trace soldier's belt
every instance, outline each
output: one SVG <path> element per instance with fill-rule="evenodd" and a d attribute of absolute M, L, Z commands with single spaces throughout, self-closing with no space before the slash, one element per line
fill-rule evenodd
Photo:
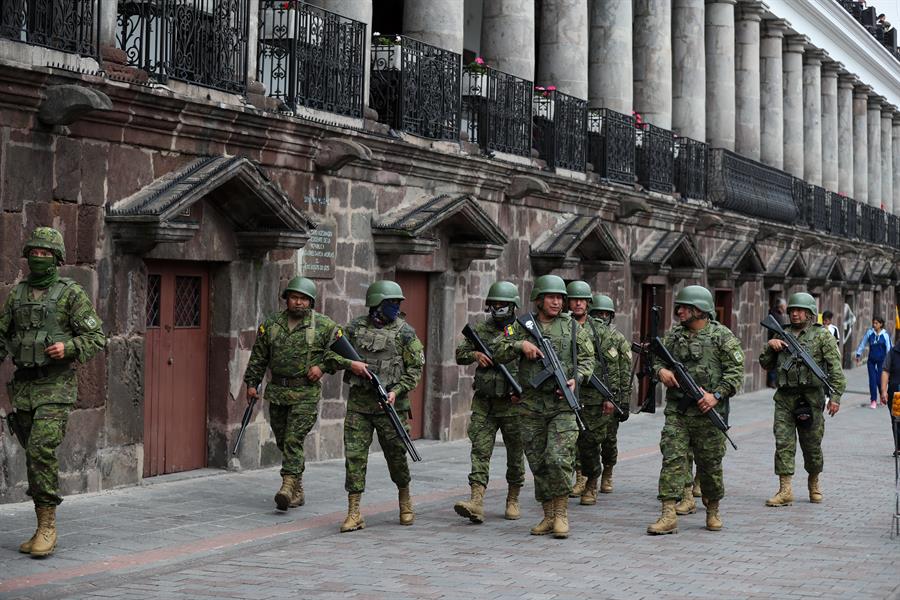
<path fill-rule="evenodd" d="M 281 387 L 289 388 L 306 386 L 312 383 L 305 377 L 281 377 L 272 375 L 271 383 Z"/>
<path fill-rule="evenodd" d="M 32 367 L 28 368 L 22 367 L 18 368 L 14 373 L 14 380 L 19 381 L 32 381 L 56 375 L 60 375 L 72 369 L 69 364 L 63 364 L 61 365 L 50 365 L 39 367 Z"/>

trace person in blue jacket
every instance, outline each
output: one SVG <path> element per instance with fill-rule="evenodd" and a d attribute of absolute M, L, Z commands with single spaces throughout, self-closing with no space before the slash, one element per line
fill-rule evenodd
<path fill-rule="evenodd" d="M 892 348 L 891 338 L 884 328 L 884 319 L 876 315 L 872 321 L 872 327 L 867 330 L 858 347 L 855 354 L 856 362 L 860 364 L 860 358 L 867 344 L 869 349 L 867 364 L 870 395 L 870 408 L 877 408 L 880 383 L 880 375 L 886 355 Z"/>

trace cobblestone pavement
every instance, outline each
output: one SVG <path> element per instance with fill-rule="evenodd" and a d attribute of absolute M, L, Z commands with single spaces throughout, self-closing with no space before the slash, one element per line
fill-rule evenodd
<path fill-rule="evenodd" d="M 571 537 L 567 540 L 530 536 L 527 530 L 541 517 L 530 480 L 523 491 L 523 519 L 504 521 L 504 448 L 497 447 L 492 473 L 501 477 L 488 487 L 486 523 L 478 526 L 456 516 L 451 504 L 467 494 L 468 442 L 417 442 L 424 461 L 413 466 L 413 491 L 418 517 L 412 528 L 397 525 L 396 493 L 380 455 L 372 456 L 363 508 L 368 528 L 344 535 L 337 532 L 345 510 L 342 460 L 310 464 L 305 479 L 307 505 L 286 514 L 275 511 L 272 498 L 280 482 L 277 469 L 240 473 L 205 470 L 187 476 L 154 478 L 139 487 L 67 498 L 59 510 L 60 540 L 56 555 L 42 561 L 17 553 L 17 545 L 34 531 L 30 504 L 0 505 L 0 598 L 127 598 L 202 599 L 206 598 L 397 599 L 708 598 L 900 598 L 900 540 L 889 537 L 894 504 L 894 463 L 887 410 L 863 408 L 866 369 L 854 369 L 841 413 L 826 422 L 824 504 L 807 503 L 801 465 L 796 481 L 797 503 L 790 508 L 766 508 L 763 501 L 774 492 L 771 392 L 744 394 L 732 403 L 732 432 L 740 450 L 729 450 L 725 466 L 727 496 L 722 502 L 723 532 L 706 532 L 703 512 L 680 518 L 678 535 L 649 537 L 643 531 L 657 516 L 656 486 L 660 462 L 658 441 L 663 415 L 635 415 L 620 430 L 620 457 L 613 494 L 601 495 L 596 507 L 570 506 Z"/>

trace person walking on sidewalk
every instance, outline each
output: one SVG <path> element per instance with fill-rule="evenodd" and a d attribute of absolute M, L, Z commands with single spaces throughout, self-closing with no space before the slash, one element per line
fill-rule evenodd
<path fill-rule="evenodd" d="M 881 375 L 885 359 L 892 346 L 890 336 L 884 328 L 884 319 L 879 316 L 875 316 L 872 321 L 872 327 L 866 331 L 855 353 L 856 362 L 859 366 L 861 356 L 867 344 L 869 348 L 867 363 L 870 398 L 870 408 L 876 409 L 879 392 Z"/>
<path fill-rule="evenodd" d="M 37 227 L 24 246 L 23 255 L 27 260 L 29 272 L 27 278 L 16 285 L 7 297 L 0 313 L 0 364 L 8 354 L 16 367 L 9 389 L 11 404 L 16 411 L 10 415 L 10 425 L 26 452 L 28 492 L 34 504 L 38 526 L 32 537 L 19 546 L 20 552 L 39 557 L 51 555 L 57 546 L 56 508 L 62 501 L 59 485 L 59 466 L 56 450 L 63 440 L 69 415 L 78 397 L 76 371 L 72 368 L 75 362 L 86 363 L 107 345 L 101 322 L 85 290 L 75 281 L 59 276 L 58 267 L 65 262 L 65 248 L 62 234 L 54 228 Z"/>
<path fill-rule="evenodd" d="M 805 365 L 791 357 L 784 340 L 772 338 L 758 358 L 763 369 L 777 369 L 778 387 L 774 395 L 775 474 L 779 476 L 779 491 L 765 503 L 771 507 L 790 506 L 793 502 L 792 479 L 795 469 L 796 446 L 798 438 L 804 459 L 804 467 L 808 474 L 808 487 L 810 503 L 821 503 L 823 498 L 819 479 L 823 466 L 822 439 L 824 435 L 824 414 L 826 399 L 822 384 Z M 817 308 L 815 299 L 807 292 L 792 294 L 787 305 L 791 325 L 785 330 L 792 334 L 820 368 L 827 373 L 828 381 L 836 391 L 828 406 L 828 413 L 833 416 L 840 410 L 840 397 L 846 387 L 846 378 L 841 367 L 841 357 L 832 335 L 816 322 Z"/>
<path fill-rule="evenodd" d="M 880 384 L 880 393 L 881 403 L 888 408 L 887 413 L 891 424 L 892 438 L 894 441 L 894 456 L 898 456 L 897 444 L 898 424 L 892 410 L 895 395 L 900 393 L 900 345 L 895 345 L 890 352 L 888 352 L 884 361 Z"/>
<path fill-rule="evenodd" d="M 484 354 L 476 350 L 470 341 L 464 338 L 455 351 L 457 365 L 467 365 L 477 362 L 473 386 L 472 413 L 467 434 L 471 442 L 471 470 L 468 479 L 471 490 L 470 500 L 457 502 L 454 506 L 456 513 L 479 525 L 484 519 L 484 496 L 489 477 L 490 462 L 498 430 L 502 432 L 507 461 L 506 479 L 508 488 L 504 517 L 508 520 L 520 519 L 519 494 L 525 479 L 525 461 L 518 407 L 519 397 L 513 396 L 508 383 L 502 374 L 493 368 L 493 362 Z M 520 305 L 519 293 L 514 283 L 498 280 L 489 288 L 486 300 L 486 310 L 491 316 L 476 323 L 473 330 L 493 353 L 495 337 L 510 335 L 516 317 L 515 311 Z M 511 361 L 505 365 L 512 376 L 516 376 L 516 361 Z"/>
<path fill-rule="evenodd" d="M 375 281 L 367 289 L 365 302 L 369 314 L 355 318 L 346 328 L 345 335 L 358 352 L 366 367 L 378 376 L 388 394 L 388 401 L 393 404 L 404 427 L 408 430 L 408 420 L 411 408 L 408 395 L 419 383 L 424 369 L 424 348 L 415 331 L 405 320 L 400 310 L 401 302 L 405 299 L 400 285 L 392 281 Z M 405 447 L 378 403 L 376 392 L 368 381 L 366 373 L 353 369 L 344 373 L 344 379 L 350 386 L 344 426 L 345 467 L 346 471 L 345 489 L 348 493 L 348 513 L 340 528 L 341 533 L 362 529 L 366 526 L 359 509 L 365 486 L 369 449 L 376 431 L 392 480 L 398 487 L 399 521 L 403 525 L 413 525 L 415 517 L 410 494 L 410 474 Z"/>

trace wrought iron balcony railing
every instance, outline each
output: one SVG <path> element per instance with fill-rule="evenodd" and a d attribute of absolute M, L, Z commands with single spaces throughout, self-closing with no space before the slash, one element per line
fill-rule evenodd
<path fill-rule="evenodd" d="M 829 205 L 828 197 L 830 193 L 820 186 L 806 184 L 801 206 L 802 215 L 805 222 L 811 229 L 819 231 L 827 231 L 829 226 L 829 220 L 827 212 Z"/>
<path fill-rule="evenodd" d="M 888 216 L 887 241 L 887 245 L 893 248 L 897 248 L 900 247 L 900 218 L 896 215 L 892 214 Z"/>
<path fill-rule="evenodd" d="M 88 0 L 0 0 L 0 38 L 3 38 L 85 56 L 98 56 L 99 20 L 96 15 L 100 14 L 100 0 Z"/>
<path fill-rule="evenodd" d="M 716 148 L 709 151 L 709 162 L 707 178 L 707 197 L 714 205 L 748 215 L 795 225 L 799 214 L 798 204 L 794 200 L 794 178 L 782 171 L 765 165 L 724 149 Z"/>
<path fill-rule="evenodd" d="M 672 131 L 660 128 L 650 124 L 643 124 L 637 132 L 636 148 L 638 172 L 638 180 L 645 189 L 667 194 L 672 194 L 674 183 L 674 135 Z"/>
<path fill-rule="evenodd" d="M 460 130 L 460 99 L 461 55 L 405 36 L 397 36 L 392 40 L 382 37 L 375 37 L 371 60 L 370 105 L 378 112 L 379 121 L 387 124 L 394 129 L 433 139 L 458 140 Z M 382 43 L 389 40 L 396 43 Z"/>
<path fill-rule="evenodd" d="M 846 237 L 850 239 L 861 239 L 861 234 L 860 203 L 852 199 L 848 198 L 846 202 L 846 221 L 847 225 L 846 232 Z"/>
<path fill-rule="evenodd" d="M 173 79 L 236 93 L 244 93 L 246 87 L 249 14 L 249 0 L 118 0 L 116 45 L 126 53 L 129 65 L 147 71 L 156 81 L 163 83 Z"/>
<path fill-rule="evenodd" d="M 836 193 L 831 192 L 829 200 L 829 212 L 828 210 L 829 220 L 828 231 L 835 236 L 848 237 L 846 207 L 850 200 Z"/>
<path fill-rule="evenodd" d="M 873 242 L 875 238 L 875 221 L 873 211 L 873 207 L 865 204 L 860 204 L 860 240 L 868 242 Z"/>
<path fill-rule="evenodd" d="M 559 167 L 576 171 L 585 171 L 586 165 L 587 101 L 560 92 L 554 88 L 547 88 L 535 85 L 533 97 L 533 128 L 534 146 L 550 168 Z"/>
<path fill-rule="evenodd" d="M 488 153 L 496 151 L 529 157 L 531 153 L 532 135 L 531 102 L 533 83 L 487 66 L 472 68 L 464 67 L 462 75 L 462 130 L 466 132 L 471 142 L 479 145 L 483 152 Z"/>
<path fill-rule="evenodd" d="M 708 147 L 705 143 L 689 138 L 680 137 L 675 139 L 674 154 L 675 176 L 675 190 L 681 194 L 682 198 L 689 198 L 701 200 L 706 199 L 706 183 L 708 156 Z"/>
<path fill-rule="evenodd" d="M 589 109 L 587 116 L 587 161 L 591 163 L 595 172 L 609 181 L 632 185 L 636 178 L 636 159 L 635 148 L 636 138 L 635 121 L 633 117 L 608 109 Z"/>

